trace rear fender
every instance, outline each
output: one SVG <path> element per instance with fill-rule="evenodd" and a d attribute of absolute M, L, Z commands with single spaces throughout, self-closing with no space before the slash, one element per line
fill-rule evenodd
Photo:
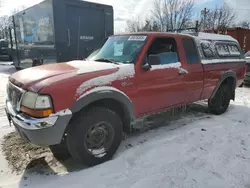
<path fill-rule="evenodd" d="M 223 84 L 229 77 L 231 79 L 232 77 L 233 81 L 233 82 L 231 86 L 232 88 L 231 87 L 232 91 L 232 98 L 230 99 L 234 100 L 235 98 L 235 92 L 237 80 L 236 73 L 231 71 L 229 72 L 227 72 L 222 75 L 217 83 L 216 87 L 213 92 L 210 98 L 213 98 L 220 87 L 222 83 Z"/>

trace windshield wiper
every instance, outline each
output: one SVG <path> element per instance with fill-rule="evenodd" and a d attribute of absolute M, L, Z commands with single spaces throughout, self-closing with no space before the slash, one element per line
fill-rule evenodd
<path fill-rule="evenodd" d="M 108 62 L 119 65 L 120 63 L 117 62 L 111 59 L 104 58 L 100 58 L 93 61 L 101 61 Z"/>

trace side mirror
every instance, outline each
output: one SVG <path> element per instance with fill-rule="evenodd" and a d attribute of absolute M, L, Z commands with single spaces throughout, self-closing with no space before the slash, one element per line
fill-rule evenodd
<path fill-rule="evenodd" d="M 152 65 L 160 65 L 160 57 L 157 55 L 149 55 L 149 64 Z"/>
<path fill-rule="evenodd" d="M 142 69 L 147 71 L 151 69 L 151 65 L 147 63 L 143 64 L 141 67 Z"/>

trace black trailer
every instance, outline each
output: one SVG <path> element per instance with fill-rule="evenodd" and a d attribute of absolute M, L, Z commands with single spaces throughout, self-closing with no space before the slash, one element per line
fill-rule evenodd
<path fill-rule="evenodd" d="M 0 39 L 0 60 L 11 60 L 11 52 L 9 47 L 9 43 L 7 39 Z"/>
<path fill-rule="evenodd" d="M 85 59 L 88 55 L 103 44 L 108 36 L 113 35 L 113 8 L 112 6 L 77 0 L 47 0 L 22 11 L 16 14 L 11 17 L 12 23 L 10 27 L 10 31 L 12 58 L 16 67 L 21 69 L 42 64 L 46 64 L 62 62 L 73 60 Z"/>

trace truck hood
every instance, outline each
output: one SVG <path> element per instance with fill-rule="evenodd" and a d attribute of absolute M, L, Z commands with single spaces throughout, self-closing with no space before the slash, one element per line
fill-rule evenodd
<path fill-rule="evenodd" d="M 31 86 L 48 79 L 54 77 L 58 77 L 58 76 L 70 73 L 76 76 L 77 75 L 85 74 L 95 72 L 107 70 L 114 69 L 119 67 L 119 65 L 103 62 L 87 61 L 71 61 L 67 63 L 61 63 L 46 65 L 29 68 L 19 71 L 15 73 L 10 76 L 10 81 L 23 89 L 27 89 L 31 87 Z"/>

